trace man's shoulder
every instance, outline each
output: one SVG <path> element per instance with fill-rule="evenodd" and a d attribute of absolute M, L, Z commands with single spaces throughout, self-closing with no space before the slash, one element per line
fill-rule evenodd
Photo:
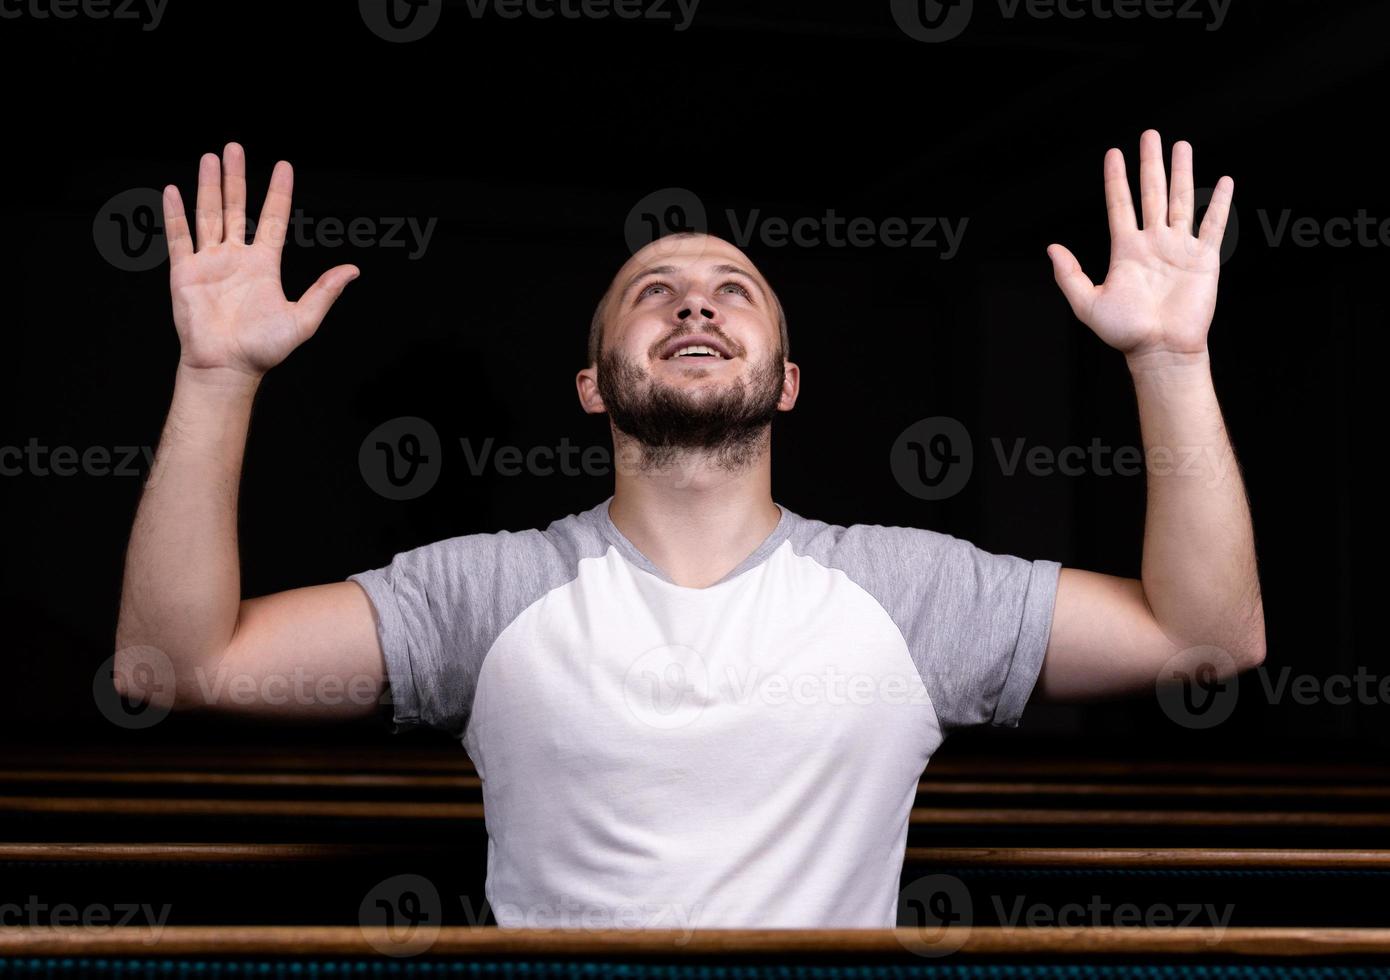
<path fill-rule="evenodd" d="M 940 555 L 966 543 L 949 534 L 918 527 L 869 523 L 838 524 L 807 517 L 788 511 L 792 524 L 789 538 L 795 551 L 813 558 L 830 557 L 850 558 L 859 557 L 889 560 L 895 557 Z"/>
<path fill-rule="evenodd" d="M 501 560 L 527 562 L 576 560 L 604 552 L 606 544 L 601 525 L 601 509 L 607 505 L 607 500 L 585 510 L 572 512 L 552 520 L 546 525 L 469 533 L 441 540 L 427 546 L 450 553 L 490 554 Z"/>
<path fill-rule="evenodd" d="M 400 552 L 394 556 L 390 567 L 419 575 L 498 574 L 518 574 L 540 567 L 557 573 L 574 568 L 581 559 L 601 554 L 606 548 L 599 520 L 600 508 L 607 505 L 605 501 L 590 509 L 569 514 L 551 521 L 548 525 L 463 533 L 429 542 Z"/>

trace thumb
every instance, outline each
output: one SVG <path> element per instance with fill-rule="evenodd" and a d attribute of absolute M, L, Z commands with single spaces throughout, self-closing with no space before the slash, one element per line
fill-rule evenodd
<path fill-rule="evenodd" d="M 1055 279 L 1076 316 L 1085 322 L 1093 301 L 1093 295 L 1096 288 L 1090 279 L 1084 274 L 1079 263 L 1073 254 L 1065 247 L 1059 244 L 1051 244 L 1046 251 L 1052 261 Z"/>
<path fill-rule="evenodd" d="M 316 330 L 347 284 L 357 278 L 361 271 L 352 265 L 341 265 L 324 272 L 315 283 L 307 289 L 295 305 L 297 318 L 301 327 L 309 334 Z"/>

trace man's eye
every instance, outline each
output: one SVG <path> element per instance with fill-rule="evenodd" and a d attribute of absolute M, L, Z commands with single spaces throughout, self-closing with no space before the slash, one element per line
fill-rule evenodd
<path fill-rule="evenodd" d="M 729 282 L 721 286 L 721 290 L 730 288 L 731 287 L 737 291 L 746 298 L 750 298 L 748 290 L 741 284 L 734 282 Z"/>
<path fill-rule="evenodd" d="M 639 294 L 639 299 L 649 295 L 653 290 L 660 289 L 665 289 L 669 288 L 665 284 L 659 283 L 653 283 L 642 290 Z"/>

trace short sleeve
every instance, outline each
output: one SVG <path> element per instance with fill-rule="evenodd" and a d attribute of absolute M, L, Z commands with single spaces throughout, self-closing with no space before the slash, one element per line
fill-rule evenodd
<path fill-rule="evenodd" d="M 923 529 L 858 525 L 846 530 L 836 550 L 848 574 L 878 598 L 902 632 L 944 731 L 983 724 L 1016 728 L 1040 673 L 1050 634 L 1061 563 L 990 553 L 963 539 Z"/>
<path fill-rule="evenodd" d="M 393 734 L 421 726 L 439 729 L 461 739 L 466 728 L 483 659 L 498 634 L 526 603 L 534 598 L 538 559 L 546 545 L 539 531 L 503 532 L 459 536 L 397 554 L 389 565 L 347 576 L 365 590 L 373 606 L 388 680 Z"/>

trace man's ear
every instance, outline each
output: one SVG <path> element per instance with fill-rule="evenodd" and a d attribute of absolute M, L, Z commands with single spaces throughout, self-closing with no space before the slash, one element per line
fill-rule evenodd
<path fill-rule="evenodd" d="M 780 399 L 777 406 L 779 411 L 790 411 L 796 402 L 799 392 L 799 366 L 792 362 L 786 361 L 784 367 L 784 375 Z"/>
<path fill-rule="evenodd" d="M 598 414 L 607 412 L 598 388 L 597 375 L 598 369 L 596 365 L 592 365 L 578 372 L 576 379 L 576 387 L 581 406 L 587 414 Z"/>

